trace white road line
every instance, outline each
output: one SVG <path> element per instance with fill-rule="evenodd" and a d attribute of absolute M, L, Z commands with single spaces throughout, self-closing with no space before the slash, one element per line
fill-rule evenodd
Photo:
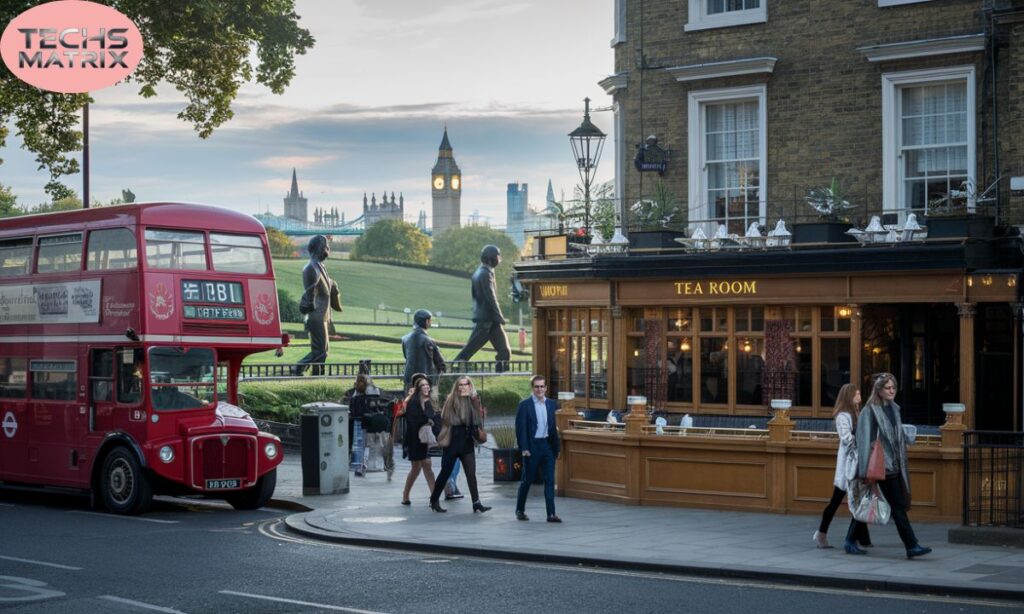
<path fill-rule="evenodd" d="M 15 507 L 15 505 L 14 504 L 4 503 L 0 503 L 0 507 Z"/>
<path fill-rule="evenodd" d="M 35 560 L 0 555 L 0 559 L 49 567 L 60 569 L 78 571 L 84 569 L 82 568 Z"/>
<path fill-rule="evenodd" d="M 170 614 L 184 614 L 182 611 L 174 609 L 138 601 L 110 595 L 102 595 L 98 598 L 129 605 L 148 610 L 162 612 Z"/>
<path fill-rule="evenodd" d="M 350 612 L 356 614 L 386 614 L 382 612 L 358 609 L 339 606 L 274 597 L 226 590 L 223 590 L 218 592 L 223 594 L 282 603 L 312 607 L 334 611 Z"/>
<path fill-rule="evenodd" d="M 150 518 L 145 518 L 137 516 L 116 515 L 102 512 L 93 512 L 77 510 L 69 511 L 69 513 L 77 514 L 92 515 L 112 519 L 120 519 L 146 522 L 164 524 L 179 524 L 181 521 L 173 520 L 166 520 Z"/>

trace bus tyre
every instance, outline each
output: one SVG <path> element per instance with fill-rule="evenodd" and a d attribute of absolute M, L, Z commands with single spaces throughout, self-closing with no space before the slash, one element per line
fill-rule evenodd
<path fill-rule="evenodd" d="M 134 515 L 147 511 L 152 501 L 153 491 L 149 479 L 135 455 L 125 447 L 116 447 L 104 458 L 100 480 L 100 491 L 104 504 L 109 511 L 117 514 Z"/>
<path fill-rule="evenodd" d="M 271 498 L 274 492 L 276 485 L 276 468 L 260 478 L 252 488 L 232 494 L 226 497 L 226 501 L 237 510 L 254 510 L 263 507 Z"/>

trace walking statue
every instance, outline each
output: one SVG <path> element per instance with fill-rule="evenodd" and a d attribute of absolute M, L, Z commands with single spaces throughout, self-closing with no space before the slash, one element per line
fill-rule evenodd
<path fill-rule="evenodd" d="M 502 262 L 499 248 L 494 245 L 485 245 L 480 254 L 481 264 L 472 276 L 471 285 L 473 304 L 472 318 L 474 327 L 468 341 L 456 357 L 454 361 L 468 361 L 489 340 L 496 353 L 496 362 L 495 371 L 500 373 L 508 370 L 508 362 L 510 358 L 510 348 L 503 325 L 506 323 L 498 303 L 494 269 Z"/>
<path fill-rule="evenodd" d="M 324 235 L 316 235 L 310 239 L 307 249 L 311 258 L 302 271 L 304 291 L 299 304 L 300 312 L 305 315 L 305 329 L 308 333 L 310 342 L 310 352 L 300 360 L 294 371 L 294 375 L 302 375 L 312 364 L 312 375 L 323 375 L 328 352 L 329 327 L 332 320 L 332 310 L 342 311 L 339 287 L 329 275 L 324 264 L 330 253 L 328 241 Z"/>
<path fill-rule="evenodd" d="M 414 315 L 414 326 L 412 331 L 401 338 L 402 347 L 406 362 L 403 378 L 405 387 L 412 386 L 413 374 L 425 374 L 433 386 L 437 385 L 440 374 L 445 372 L 446 368 L 445 361 L 436 343 L 428 334 L 432 319 L 432 313 L 425 309 L 418 309 Z"/>

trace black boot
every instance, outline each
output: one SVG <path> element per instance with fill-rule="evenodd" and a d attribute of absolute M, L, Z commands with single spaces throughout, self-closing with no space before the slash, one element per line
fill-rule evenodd
<path fill-rule="evenodd" d="M 431 499 L 430 504 L 430 508 L 435 512 L 441 513 L 445 513 L 447 510 L 440 505 L 439 501 Z"/>
<path fill-rule="evenodd" d="M 474 513 L 478 512 L 483 513 L 488 511 L 492 509 L 492 507 L 483 505 L 480 501 L 474 501 L 473 504 L 473 509 Z"/>

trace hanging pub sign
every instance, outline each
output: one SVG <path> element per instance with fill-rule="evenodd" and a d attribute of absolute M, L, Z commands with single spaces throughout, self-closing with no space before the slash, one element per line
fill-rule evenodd
<path fill-rule="evenodd" d="M 660 175 L 664 175 L 666 171 L 670 152 L 664 149 L 657 144 L 658 140 L 656 136 L 652 135 L 645 140 L 645 143 L 637 146 L 638 151 L 634 160 L 634 164 L 636 169 L 641 172 L 656 172 Z"/>

